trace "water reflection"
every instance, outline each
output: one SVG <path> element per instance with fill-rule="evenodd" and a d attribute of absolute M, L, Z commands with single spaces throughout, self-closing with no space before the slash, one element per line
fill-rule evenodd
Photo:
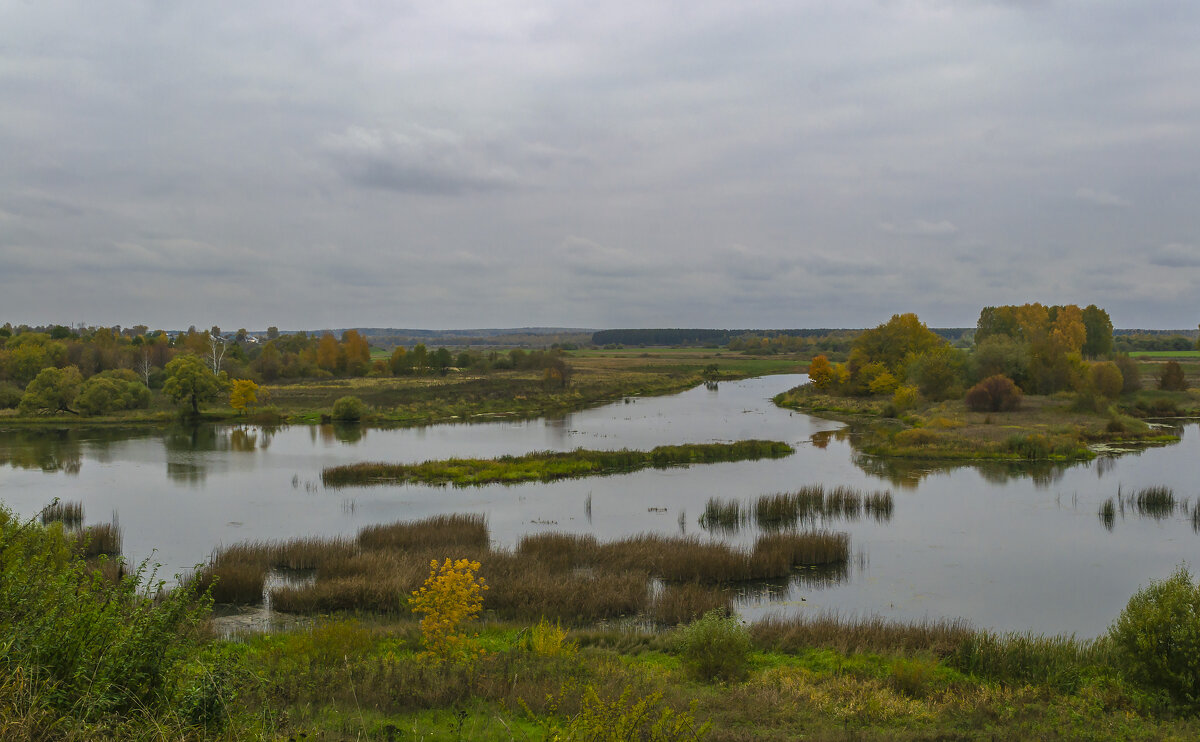
<path fill-rule="evenodd" d="M 1085 461 L 1064 462 L 1044 461 L 927 460 L 892 459 L 854 452 L 852 462 L 865 473 L 886 480 L 895 487 L 911 490 L 917 489 L 925 479 L 933 475 L 950 473 L 958 470 L 973 469 L 987 482 L 998 485 L 1006 485 L 1015 481 L 1030 480 L 1038 487 L 1043 489 L 1060 482 L 1068 470 L 1077 467 L 1086 467 L 1090 463 Z"/>
<path fill-rule="evenodd" d="M 40 470 L 47 473 L 61 472 L 70 475 L 79 475 L 85 457 L 105 464 L 112 459 L 110 450 L 114 445 L 133 438 L 147 437 L 154 433 L 126 428 L 38 428 L 6 431 L 0 437 L 0 466 L 7 465 L 15 469 Z"/>
<path fill-rule="evenodd" d="M 1110 497 L 1101 504 L 1098 512 L 1099 520 L 1107 531 L 1113 532 L 1118 518 L 1123 521 L 1128 517 L 1132 518 L 1136 517 L 1161 522 L 1176 518 L 1190 520 L 1193 530 L 1200 534 L 1200 498 L 1192 505 L 1187 498 L 1177 499 L 1172 488 L 1160 485 L 1155 485 L 1124 493 L 1119 486 L 1117 496 Z"/>
<path fill-rule="evenodd" d="M 322 424 L 316 427 L 321 440 L 326 446 L 333 443 L 354 444 L 366 439 L 368 428 L 358 423 L 335 422 Z"/>

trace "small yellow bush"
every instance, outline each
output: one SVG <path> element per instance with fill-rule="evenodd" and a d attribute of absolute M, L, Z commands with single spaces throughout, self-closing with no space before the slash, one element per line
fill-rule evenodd
<path fill-rule="evenodd" d="M 488 589 L 483 578 L 475 578 L 481 563 L 464 559 L 452 561 L 448 558 L 440 566 L 436 560 L 430 561 L 431 572 L 424 585 L 412 594 L 410 606 L 414 613 L 424 614 L 420 624 L 425 651 L 421 656 L 437 661 L 453 661 L 468 662 L 482 653 L 462 631 L 462 625 L 479 614 L 483 603 L 482 592 Z"/>
<path fill-rule="evenodd" d="M 525 641 L 525 645 L 528 650 L 536 655 L 551 657 L 572 655 L 577 649 L 577 645 L 573 643 L 565 643 L 567 631 L 561 627 L 560 621 L 552 624 L 544 617 L 530 629 Z"/>

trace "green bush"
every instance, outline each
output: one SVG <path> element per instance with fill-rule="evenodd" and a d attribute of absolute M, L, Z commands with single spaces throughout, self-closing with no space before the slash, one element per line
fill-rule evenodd
<path fill-rule="evenodd" d="M 353 396 L 340 397 L 334 403 L 332 411 L 332 416 L 334 420 L 349 422 L 359 422 L 367 413 L 367 405 L 360 399 Z"/>
<path fill-rule="evenodd" d="M 1178 362 L 1172 360 L 1165 363 L 1160 370 L 1158 384 L 1158 389 L 1166 391 L 1185 391 L 1187 388 L 1186 378 L 1182 367 Z"/>
<path fill-rule="evenodd" d="M 724 609 L 715 609 L 679 630 L 678 649 L 685 665 L 695 676 L 703 680 L 715 680 L 733 681 L 743 679 L 748 671 L 749 654 L 752 648 L 752 641 L 747 627 L 735 617 L 726 616 Z"/>
<path fill-rule="evenodd" d="M 18 521 L 0 506 L 0 648 L 0 677 L 16 674 L 34 681 L 33 693 L 43 705 L 82 722 L 162 709 L 169 703 L 175 673 L 192 648 L 193 630 L 207 609 L 207 602 L 185 587 L 164 594 L 145 564 L 115 581 L 105 577 L 78 557 L 60 527 Z"/>
<path fill-rule="evenodd" d="M 1121 658 L 1122 665 L 1130 679 L 1149 689 L 1163 693 L 1176 705 L 1193 711 L 1200 710 L 1200 585 L 1195 582 L 1187 568 L 1181 566 L 1166 580 L 1152 582 L 1133 596 L 1109 632 Z"/>

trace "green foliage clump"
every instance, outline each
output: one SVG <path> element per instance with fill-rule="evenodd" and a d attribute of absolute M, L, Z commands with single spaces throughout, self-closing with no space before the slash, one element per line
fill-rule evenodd
<path fill-rule="evenodd" d="M 981 381 L 970 389 L 965 396 L 965 403 L 968 408 L 977 412 L 997 412 L 1014 410 L 1019 408 L 1022 398 L 1021 392 L 1011 378 L 997 374 Z"/>
<path fill-rule="evenodd" d="M 74 365 L 59 369 L 53 367 L 42 369 L 28 385 L 18 407 L 23 415 L 44 412 L 54 413 L 61 411 L 71 411 L 70 407 L 78 394 L 82 381 L 81 373 Z"/>
<path fill-rule="evenodd" d="M 12 409 L 18 406 L 23 395 L 22 389 L 12 384 L 4 382 L 0 384 L 0 409 Z"/>
<path fill-rule="evenodd" d="M 334 420 L 346 422 L 359 422 L 367 413 L 367 406 L 362 400 L 354 396 L 346 396 L 340 398 L 334 402 L 332 410 L 332 416 Z"/>
<path fill-rule="evenodd" d="M 727 616 L 723 610 L 717 609 L 706 613 L 700 618 L 679 630 L 678 649 L 687 668 L 697 677 L 707 681 L 712 680 L 735 681 L 743 678 L 748 674 L 749 656 L 753 645 L 749 631 L 745 625 L 735 617 Z"/>
<path fill-rule="evenodd" d="M 166 593 L 144 563 L 127 575 L 111 580 L 80 559 L 60 527 L 17 521 L 10 512 L 0 507 L 0 648 L 0 677 L 14 675 L 30 679 L 34 693 L 42 705 L 82 722 L 163 708 L 170 702 L 176 671 L 193 646 L 194 629 L 207 609 L 207 601 L 185 587 Z"/>
<path fill-rule="evenodd" d="M 87 415 L 100 415 L 120 410 L 148 408 L 151 398 L 150 390 L 136 378 L 130 379 L 119 372 L 104 372 L 90 378 L 82 384 L 75 402 L 81 413 Z"/>
<path fill-rule="evenodd" d="M 606 701 L 590 684 L 580 692 L 572 681 L 564 684 L 558 697 L 548 698 L 547 710 L 554 715 L 558 715 L 562 706 L 578 699 L 579 711 L 567 717 L 565 725 L 555 722 L 545 723 L 546 739 L 551 740 L 599 742 L 622 742 L 626 740 L 644 740 L 648 742 L 697 742 L 708 736 L 709 724 L 698 724 L 695 719 L 695 702 L 687 712 L 677 712 L 663 705 L 661 692 L 637 698 L 631 686 L 626 686 L 619 697 Z"/>
<path fill-rule="evenodd" d="M 1122 666 L 1131 679 L 1149 689 L 1165 694 L 1173 704 L 1195 711 L 1200 709 L 1200 588 L 1186 567 L 1181 566 L 1166 580 L 1152 582 L 1134 595 L 1111 628 L 1109 634 L 1120 655 Z"/>

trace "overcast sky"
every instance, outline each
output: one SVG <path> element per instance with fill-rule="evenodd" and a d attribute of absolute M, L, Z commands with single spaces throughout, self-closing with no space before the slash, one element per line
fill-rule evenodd
<path fill-rule="evenodd" d="M 1031 302 L 1101 304 L 1119 327 L 1194 328 L 1200 320 L 1200 2 L 1021 1 L 657 2 L 456 2 L 226 2 L 1 0 L 0 5 L 0 322 L 307 328 L 361 326 L 448 328 L 526 326 L 623 327 L 862 327 L 911 310 L 933 326 L 973 326 L 982 305 Z"/>

